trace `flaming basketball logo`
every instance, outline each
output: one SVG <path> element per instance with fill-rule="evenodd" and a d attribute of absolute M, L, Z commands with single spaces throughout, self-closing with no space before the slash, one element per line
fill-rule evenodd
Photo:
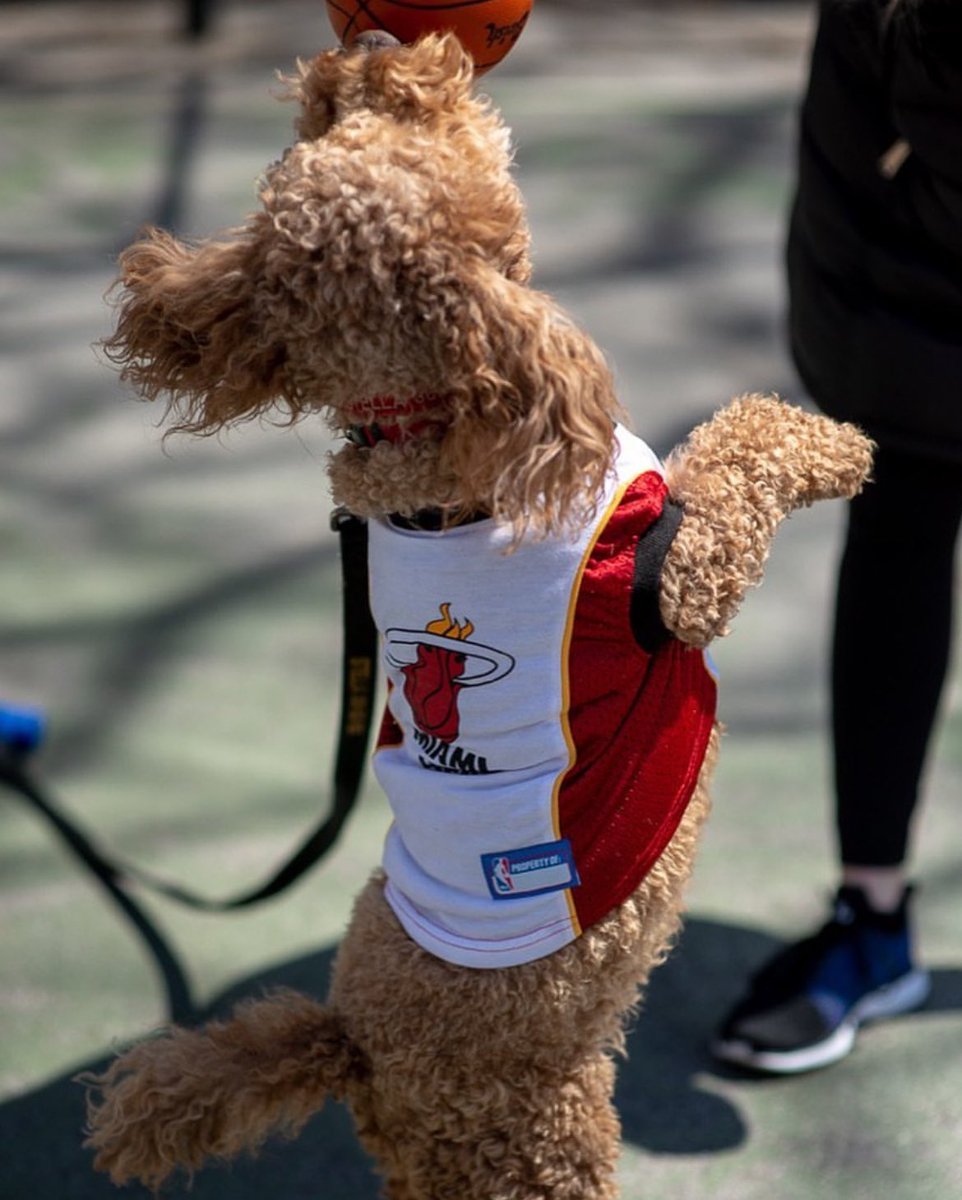
<path fill-rule="evenodd" d="M 403 692 L 414 714 L 415 722 L 421 730 L 448 743 L 456 739 L 459 729 L 457 698 L 460 687 L 457 681 L 464 672 L 467 658 L 459 648 L 449 648 L 434 644 L 420 643 L 417 648 L 417 662 L 401 667 L 405 680 Z M 475 628 L 469 620 L 462 624 L 451 618 L 449 603 L 440 605 L 442 617 L 428 623 L 424 631 L 438 637 L 460 643 L 467 640 Z"/>
<path fill-rule="evenodd" d="M 469 640 L 476 627 L 469 619 L 461 621 L 451 616 L 451 603 L 439 604 L 440 617 L 428 622 L 423 630 L 388 629 L 386 635 L 388 663 L 399 669 L 404 678 L 403 693 L 411 709 L 418 730 L 443 743 L 451 743 L 458 738 L 460 727 L 458 697 L 462 688 L 491 683 L 509 673 L 516 663 L 512 655 Z"/>

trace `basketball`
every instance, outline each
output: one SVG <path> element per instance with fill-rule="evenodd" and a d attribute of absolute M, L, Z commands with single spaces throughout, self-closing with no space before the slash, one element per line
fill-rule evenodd
<path fill-rule="evenodd" d="M 453 31 L 474 60 L 476 74 L 481 74 L 499 63 L 516 43 L 527 21 L 534 0 L 325 0 L 333 30 L 344 45 L 349 46 L 360 33 L 373 30 L 381 30 L 391 34 L 404 44 L 430 32 Z"/>

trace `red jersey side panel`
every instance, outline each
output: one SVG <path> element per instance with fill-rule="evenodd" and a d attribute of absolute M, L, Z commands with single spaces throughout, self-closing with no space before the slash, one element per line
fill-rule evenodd
<path fill-rule="evenodd" d="M 559 835 L 570 840 L 582 883 L 570 892 L 579 925 L 587 929 L 630 895 L 670 841 L 694 789 L 714 720 L 716 687 L 700 652 L 669 638 L 650 655 L 636 643 L 631 630 L 630 609 L 636 545 L 662 512 L 666 496 L 665 482 L 657 472 L 647 472 L 632 482 L 599 535 L 585 564 L 574 607 L 568 663 L 569 728 L 576 755 L 561 783 L 558 799 Z"/>

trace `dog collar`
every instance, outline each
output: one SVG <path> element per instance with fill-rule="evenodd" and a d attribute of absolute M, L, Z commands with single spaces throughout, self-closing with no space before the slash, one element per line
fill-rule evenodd
<path fill-rule="evenodd" d="M 482 511 L 467 514 L 450 523 L 443 509 L 437 508 L 426 508 L 407 516 L 395 513 L 389 516 L 390 525 L 406 531 L 423 532 L 440 532 L 450 527 L 472 524 L 488 519 L 489 513 Z"/>
<path fill-rule="evenodd" d="M 426 393 L 400 400 L 387 396 L 372 397 L 354 405 L 347 411 L 365 415 L 368 420 L 353 422 L 347 425 L 345 435 L 349 442 L 359 447 L 370 448 L 382 441 L 398 443 L 425 436 L 442 424 L 437 412 L 445 397 L 435 393 Z"/>

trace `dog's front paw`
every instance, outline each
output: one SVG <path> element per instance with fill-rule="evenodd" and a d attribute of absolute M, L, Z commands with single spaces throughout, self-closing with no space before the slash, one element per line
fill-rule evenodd
<path fill-rule="evenodd" d="M 670 494 L 684 508 L 684 518 L 664 563 L 660 585 L 660 610 L 665 627 L 683 641 L 700 647 L 726 632 L 748 588 L 759 584 L 775 531 L 789 513 L 823 499 L 850 498 L 861 489 L 871 468 L 873 445 L 856 427 L 788 405 L 774 397 L 746 396 L 734 401 L 692 432 L 686 443 L 671 455 L 665 468 Z"/>

